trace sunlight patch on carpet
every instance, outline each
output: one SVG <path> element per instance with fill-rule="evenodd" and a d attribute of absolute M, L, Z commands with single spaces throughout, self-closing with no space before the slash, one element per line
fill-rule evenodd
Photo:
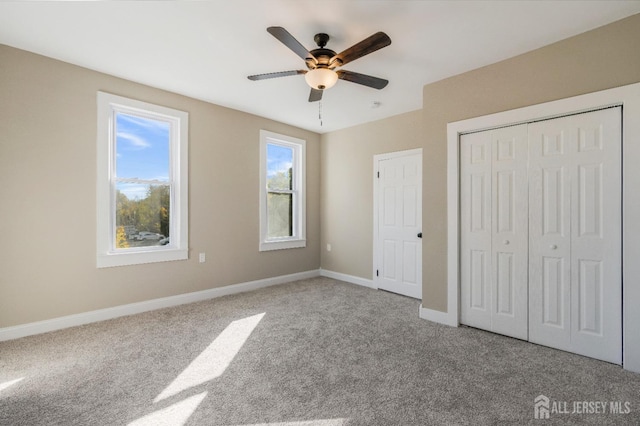
<path fill-rule="evenodd" d="M 1 383 L 0 384 L 0 391 L 2 391 L 19 382 L 23 380 L 24 378 L 24 377 L 13 380 Z"/>
<path fill-rule="evenodd" d="M 203 352 L 198 355 L 184 371 L 155 398 L 154 403 L 179 393 L 185 390 L 214 379 L 222 375 L 265 314 L 263 313 L 232 322 L 222 332 Z"/>
<path fill-rule="evenodd" d="M 189 418 L 195 411 L 199 405 L 206 396 L 208 392 L 204 392 L 188 398 L 162 409 L 156 411 L 138 419 L 128 424 L 128 426 L 181 426 L 185 424 Z"/>

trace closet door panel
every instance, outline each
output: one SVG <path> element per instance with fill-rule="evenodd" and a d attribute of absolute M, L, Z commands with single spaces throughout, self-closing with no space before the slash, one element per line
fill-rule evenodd
<path fill-rule="evenodd" d="M 460 218 L 461 236 L 460 270 L 461 286 L 461 323 L 489 330 L 491 329 L 491 147 L 489 135 L 483 132 L 460 136 L 460 160 L 461 164 L 460 191 L 461 214 Z"/>
<path fill-rule="evenodd" d="M 574 352 L 615 363 L 621 363 L 621 308 L 622 304 L 621 283 L 621 142 L 620 107 L 602 110 L 570 117 L 572 127 L 576 133 L 576 179 L 572 187 L 572 321 L 572 348 Z"/>
<path fill-rule="evenodd" d="M 520 125 L 498 129 L 491 131 L 493 161 L 492 166 L 492 318 L 492 331 L 522 339 L 527 339 L 528 335 L 527 319 L 528 313 L 527 291 L 528 259 L 528 233 L 527 160 L 528 154 L 527 125 Z"/>
<path fill-rule="evenodd" d="M 571 183 L 570 179 L 573 159 L 571 136 L 566 128 L 566 124 L 558 120 L 548 120 L 529 124 L 529 255 L 529 339 L 533 342 L 568 350 L 571 331 L 570 322 L 571 246 L 570 229 L 571 231 L 570 205 Z"/>

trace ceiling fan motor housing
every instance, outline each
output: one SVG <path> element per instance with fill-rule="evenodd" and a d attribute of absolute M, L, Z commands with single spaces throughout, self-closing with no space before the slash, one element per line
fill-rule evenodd
<path fill-rule="evenodd" d="M 315 49 L 309 52 L 313 55 L 317 63 L 311 58 L 309 58 L 305 61 L 307 66 L 309 69 L 322 68 L 330 68 L 332 69 L 339 65 L 335 61 L 331 64 L 331 59 L 337 54 L 332 50 L 324 48 L 318 48 L 320 49 Z"/>
<path fill-rule="evenodd" d="M 312 70 L 318 68 L 328 68 L 332 70 L 342 64 L 337 57 L 334 61 L 330 60 L 336 56 L 336 52 L 325 47 L 330 38 L 329 34 L 323 33 L 319 33 L 314 36 L 314 40 L 319 47 L 319 48 L 309 51 L 314 58 L 307 58 L 305 62 L 309 70 Z"/>

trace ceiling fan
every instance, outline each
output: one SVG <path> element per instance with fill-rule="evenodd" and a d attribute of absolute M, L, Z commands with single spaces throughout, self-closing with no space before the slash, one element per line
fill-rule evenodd
<path fill-rule="evenodd" d="M 319 48 L 309 51 L 286 30 L 282 27 L 270 27 L 266 30 L 305 61 L 307 70 L 295 70 L 269 73 L 247 76 L 252 81 L 296 75 L 305 75 L 305 79 L 311 88 L 309 103 L 322 100 L 323 91 L 333 86 L 340 79 L 378 89 L 385 88 L 389 81 L 380 78 L 345 70 L 335 70 L 346 64 L 391 44 L 391 40 L 388 35 L 382 32 L 378 32 L 345 50 L 338 54 L 334 51 L 325 47 L 330 38 L 326 33 L 315 34 L 314 40 Z"/>

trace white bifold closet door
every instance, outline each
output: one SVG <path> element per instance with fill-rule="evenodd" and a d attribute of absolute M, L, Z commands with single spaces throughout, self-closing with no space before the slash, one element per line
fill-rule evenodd
<path fill-rule="evenodd" d="M 620 364 L 622 359 L 621 204 L 621 108 L 610 108 L 601 110 L 464 135 L 460 139 L 460 247 L 461 323 L 587 356 Z"/>
<path fill-rule="evenodd" d="M 461 139 L 461 175 L 460 179 L 461 227 L 461 322 L 498 333 L 527 340 L 528 303 L 527 286 L 528 263 L 527 214 L 528 199 L 527 194 L 527 124 L 464 135 Z"/>
<path fill-rule="evenodd" d="M 529 339 L 533 342 L 620 364 L 622 354 L 621 317 L 621 108 L 610 108 L 597 111 L 529 124 L 530 258 L 529 287 L 530 302 Z"/>

